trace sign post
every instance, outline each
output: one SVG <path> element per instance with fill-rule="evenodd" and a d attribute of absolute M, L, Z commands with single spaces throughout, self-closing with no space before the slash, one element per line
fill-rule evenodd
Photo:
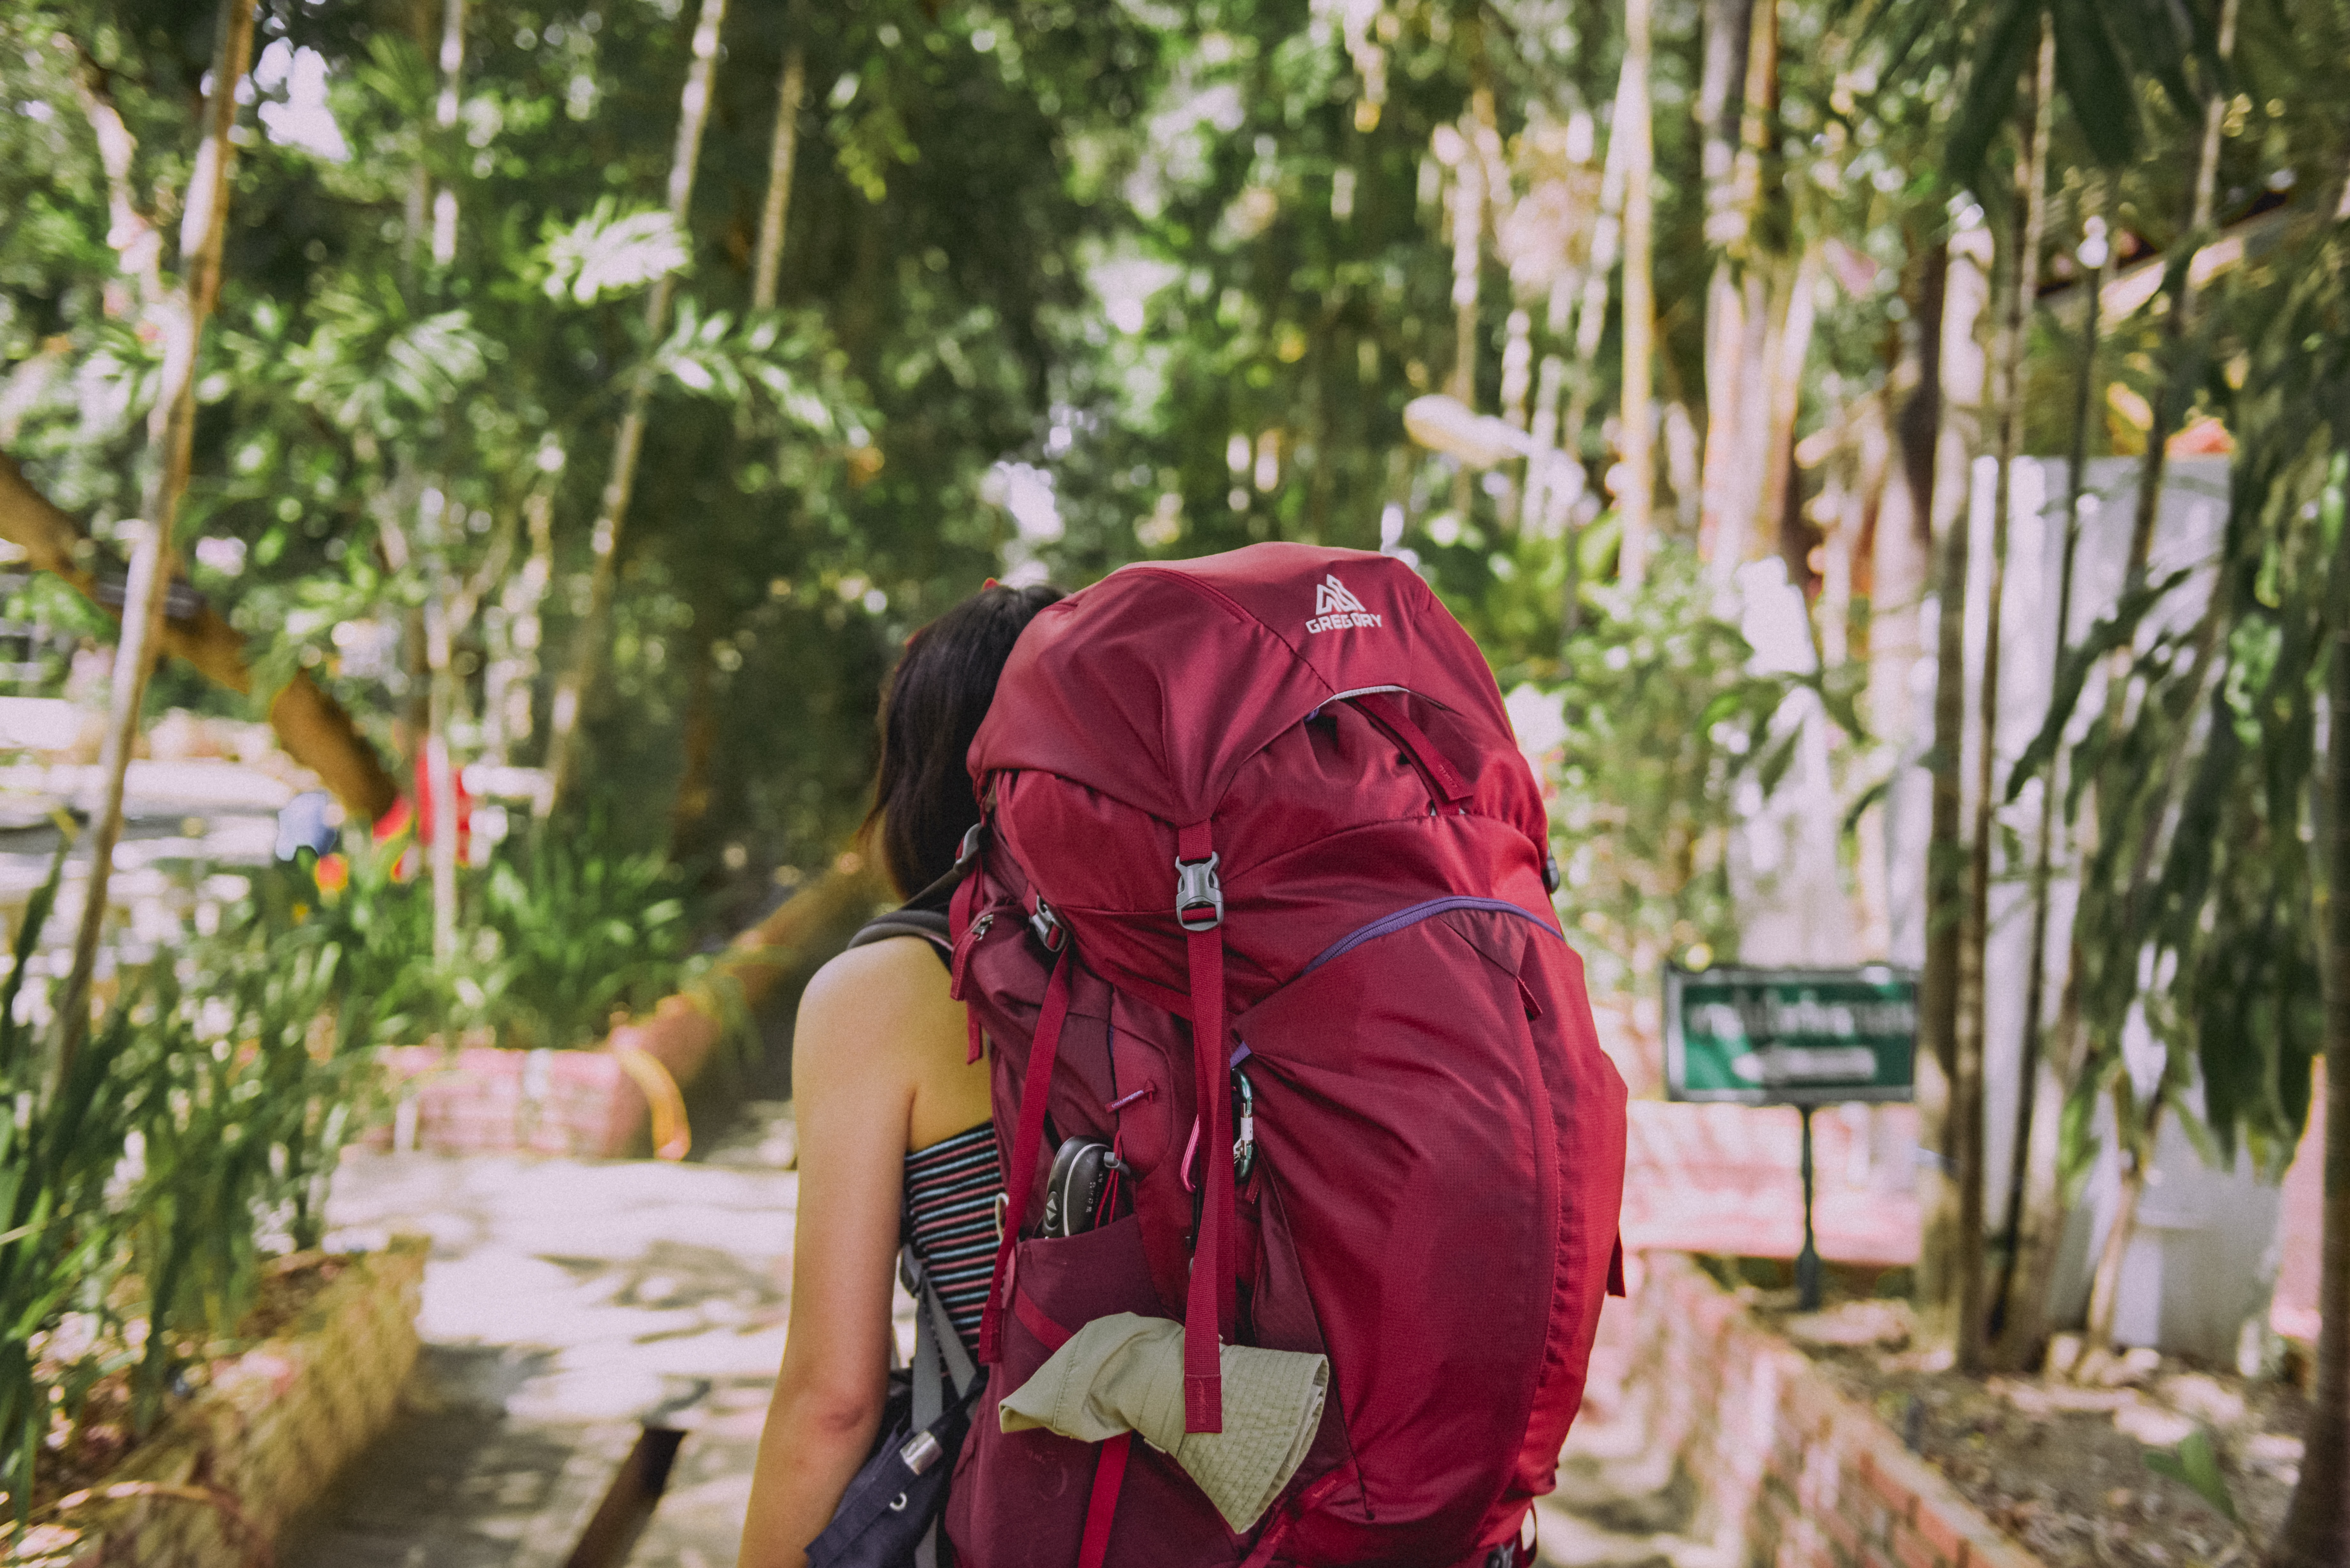
<path fill-rule="evenodd" d="M 1805 1237 L 1795 1272 L 1802 1308 L 1809 1312 L 1821 1304 L 1821 1272 L 1814 1220 L 1814 1172 L 1812 1113 L 1821 1104 L 1906 1101 L 1913 1096 L 1918 988 L 1915 974 L 1885 965 L 1853 969 L 1668 969 L 1664 1013 L 1667 1092 L 1672 1100 L 1794 1106 L 1802 1119 L 1801 1170 Z"/>

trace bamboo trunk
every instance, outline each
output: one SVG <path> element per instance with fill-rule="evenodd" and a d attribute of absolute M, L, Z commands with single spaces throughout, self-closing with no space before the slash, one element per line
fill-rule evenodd
<path fill-rule="evenodd" d="M 1609 153 L 1603 179 L 1599 216 L 1595 223 L 1590 264 L 1585 275 L 1581 299 L 1575 310 L 1575 373 L 1561 424 L 1560 449 L 1571 454 L 1579 452 L 1597 385 L 1598 361 L 1609 296 L 1608 276 L 1620 252 L 1622 186 L 1619 141 L 1611 135 Z"/>
<path fill-rule="evenodd" d="M 425 652 L 428 675 L 428 711 L 426 750 L 427 789 L 430 795 L 429 860 L 432 883 L 432 948 L 435 962 L 444 966 L 455 959 L 457 949 L 457 869 L 458 824 L 457 772 L 448 738 L 457 700 L 450 608 L 439 597 L 425 607 Z"/>
<path fill-rule="evenodd" d="M 1815 292 L 1821 277 L 1822 250 L 1815 244 L 1805 251 L 1792 279 L 1766 356 L 1764 414 L 1762 432 L 1763 458 L 1757 515 L 1775 520 L 1784 517 L 1790 506 L 1795 425 L 1799 418 L 1804 370 L 1816 319 Z"/>
<path fill-rule="evenodd" d="M 464 32 L 467 9 L 466 0 L 445 0 L 438 60 L 442 81 L 436 103 L 435 122 L 444 140 L 455 131 L 461 111 Z M 432 257 L 435 269 L 447 269 L 454 262 L 459 214 L 458 200 L 453 186 L 444 186 L 432 195 Z"/>
<path fill-rule="evenodd" d="M 486 758 L 501 765 L 511 762 L 517 743 L 528 738 L 532 729 L 532 698 L 541 638 L 540 607 L 552 577 L 552 497 L 546 486 L 535 488 L 522 504 L 530 552 L 522 569 L 502 584 L 498 606 L 484 620 L 493 652 L 484 678 L 484 749 Z"/>
<path fill-rule="evenodd" d="M 203 329 L 217 296 L 234 148 L 230 135 L 251 53 L 255 0 L 224 0 L 202 141 L 190 177 L 181 234 L 182 284 L 163 306 L 163 358 L 148 437 L 154 470 L 147 498 L 145 524 L 131 560 L 99 767 L 101 797 L 93 821 L 84 903 L 67 982 L 56 1007 L 60 1020 L 57 1071 L 61 1079 L 88 1033 L 89 988 L 104 920 L 113 854 L 122 826 L 124 784 L 153 653 L 161 640 L 163 600 L 170 576 L 172 528 L 191 466 L 197 364 Z"/>
<path fill-rule="evenodd" d="M 577 786 L 578 758 L 577 732 L 584 702 L 600 673 L 604 641 L 616 587 L 619 548 L 649 415 L 650 385 L 640 375 L 634 380 L 615 437 L 612 464 L 589 540 L 593 559 L 587 611 L 575 633 L 572 657 L 553 698 L 546 765 L 551 782 L 551 805 L 560 807 Z M 668 210 L 681 234 L 687 234 L 699 150 L 707 123 L 726 0 L 703 0 L 691 45 L 692 61 L 681 99 L 680 124 L 668 189 Z M 656 346 L 667 330 L 672 296 L 672 280 L 666 275 L 653 284 L 646 304 L 647 347 Z"/>
<path fill-rule="evenodd" d="M 2321 1320 L 2301 1469 L 2282 1524 L 2270 1549 L 2266 1568 L 2339 1568 L 2350 1560 L 2350 530 L 2345 530 L 2334 551 L 2329 585 L 2331 654 L 2327 674 L 2327 765 L 2318 796 L 2325 830 L 2318 914 L 2324 955 L 2321 970 L 2324 1019 L 2325 1142 L 2319 1299 Z"/>
<path fill-rule="evenodd" d="M 1964 1375 L 1980 1376 L 1986 1366 L 1984 1246 L 1985 957 L 1990 926 L 1990 884 L 1993 849 L 2002 605 L 2011 523 L 2013 465 L 2021 442 L 2022 418 L 2022 366 L 2044 230 L 2047 143 L 2053 130 L 2055 42 L 2053 20 L 2044 17 L 2030 104 L 2032 125 L 2019 161 L 2020 213 L 1999 336 L 1997 394 L 2001 415 L 1997 476 L 1994 483 L 1985 642 L 1979 691 L 1979 736 L 1967 901 L 1959 963 L 1952 1096 L 1957 1132 L 1957 1368 Z"/>
<path fill-rule="evenodd" d="M 1709 410 L 1700 535 L 1711 581 L 1718 592 L 1726 592 L 1757 536 L 1771 461 L 1772 360 L 1786 299 L 1773 311 L 1775 256 L 1752 243 L 1763 195 L 1762 163 L 1768 150 L 1778 90 L 1777 0 L 1747 0 L 1735 43 L 1742 90 L 1734 104 L 1728 99 L 1726 81 L 1706 86 L 1724 93 L 1705 152 L 1709 179 L 1707 235 L 1722 252 L 1710 286 L 1707 381 Z"/>
<path fill-rule="evenodd" d="M 776 118 L 771 147 L 769 175 L 754 258 L 752 303 L 754 311 L 775 307 L 796 151 L 797 123 L 805 96 L 805 63 L 803 48 L 795 41 L 786 47 L 778 88 Z"/>
<path fill-rule="evenodd" d="M 1965 706 L 1964 633 L 1971 551 L 1967 432 L 1959 426 L 1981 395 L 1981 358 L 1973 340 L 1983 286 L 1975 262 L 1960 252 L 1949 256 L 1937 355 L 1942 389 L 1940 421 L 1930 431 L 1910 431 L 1935 447 L 1932 465 L 1922 472 L 1941 533 L 1936 610 L 1937 663 L 1933 719 L 1930 819 L 1925 886 L 1926 959 L 1920 991 L 1921 1046 L 1917 1085 L 1922 1146 L 1935 1157 L 1922 1198 L 1926 1218 L 1918 1266 L 1918 1300 L 1939 1325 L 1946 1325 L 1956 1303 L 1958 1227 L 1953 1106 L 1960 940 L 1964 891 L 1960 771 Z M 1981 238 L 1976 230 L 1950 244 L 1953 254 Z"/>
<path fill-rule="evenodd" d="M 458 769 L 452 752 L 450 732 L 459 698 L 452 644 L 471 607 L 461 613 L 451 600 L 462 591 L 443 554 L 436 551 L 428 565 L 428 601 L 422 607 L 426 689 L 424 742 L 426 782 L 431 816 L 428 863 L 432 880 L 432 950 L 436 965 L 448 966 L 457 955 Z M 443 140 L 454 135 L 461 108 L 466 0 L 445 0 L 439 59 L 441 84 L 434 118 Z M 460 206 L 453 186 L 444 186 L 433 195 L 432 254 L 436 274 L 454 262 Z M 446 540 L 463 536 L 463 509 L 447 497 L 444 484 L 428 535 Z"/>
<path fill-rule="evenodd" d="M 2030 1371 L 2040 1364 L 2047 1332 L 2048 1290 L 2065 1210 L 2058 1146 L 2062 1104 L 2071 1086 L 2074 1068 L 2069 1052 L 2059 1061 L 2045 1049 L 2044 1009 L 2053 874 L 2064 827 L 2056 808 L 2064 783 L 2061 757 L 2051 757 L 2042 787 L 2032 883 L 2033 909 L 2019 1080 L 2002 1248 L 2002 1276 L 1991 1298 L 1990 1324 L 1994 1361 L 2006 1371 Z M 2098 218 L 2091 216 L 2080 258 L 2085 266 L 2086 302 L 2074 394 L 2051 678 L 2052 692 L 2067 655 L 2098 339 L 2098 304 L 2109 254 Z M 2077 1013 L 2077 968 L 2068 971 L 2066 1011 Z"/>
<path fill-rule="evenodd" d="M 2111 1348 L 2122 1270 L 2133 1235 L 2137 1215 L 2147 1181 L 2147 1171 L 2165 1100 L 2158 1084 L 2140 1114 L 2126 1071 L 2114 1085 L 2113 1102 L 2122 1168 L 2115 1209 L 2094 1270 L 2084 1332 L 2085 1349 L 2103 1352 Z"/>
<path fill-rule="evenodd" d="M 1655 471 L 1652 379 L 1655 321 L 1652 267 L 1654 161 L 1650 100 L 1652 0 L 1627 0 L 1624 84 L 1615 133 L 1627 138 L 1625 167 L 1622 403 L 1621 408 L 1623 483 L 1617 497 L 1621 524 L 1617 577 L 1625 586 L 1637 588 L 1644 581 L 1650 547 Z"/>

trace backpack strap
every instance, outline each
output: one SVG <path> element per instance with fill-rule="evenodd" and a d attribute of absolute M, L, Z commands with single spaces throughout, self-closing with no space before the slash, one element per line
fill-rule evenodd
<path fill-rule="evenodd" d="M 900 1246 L 899 1274 L 917 1299 L 916 1345 L 912 1369 L 912 1417 L 915 1429 L 928 1428 L 945 1409 L 949 1389 L 959 1398 L 969 1395 L 979 1371 L 962 1344 L 949 1312 L 933 1283 L 927 1264 L 910 1243 Z"/>
<path fill-rule="evenodd" d="M 980 1332 L 979 1359 L 991 1366 L 1001 1361 L 1001 1325 L 1009 1265 L 1034 1185 L 1053 1071 L 1070 1002 L 1070 944 L 1065 943 L 1055 960 L 1031 1047 L 1022 1094 L 1020 1117 L 1012 1147 L 1006 1212 Z"/>
<path fill-rule="evenodd" d="M 1104 1568 L 1115 1514 L 1135 1436 L 1129 1429 L 1106 1440 L 1100 1447 L 1089 1495 L 1077 1568 Z"/>
<path fill-rule="evenodd" d="M 910 1243 L 903 1243 L 899 1254 L 899 1276 L 918 1302 L 915 1352 L 910 1373 L 910 1428 L 917 1433 L 931 1430 L 946 1411 L 950 1392 L 957 1401 L 972 1401 L 978 1396 L 980 1374 L 962 1345 L 950 1314 L 938 1293 L 926 1262 Z M 915 1546 L 914 1568 L 937 1568 L 942 1519 L 934 1521 Z"/>
<path fill-rule="evenodd" d="M 858 948 L 897 937 L 912 936 L 923 938 L 944 951 L 951 949 L 947 915 L 940 911 L 906 907 L 879 916 L 860 928 L 849 940 L 847 947 Z"/>
<path fill-rule="evenodd" d="M 1178 829 L 1176 914 L 1186 934 L 1198 1129 L 1206 1133 L 1201 1176 L 1205 1190 L 1187 1299 L 1183 1348 L 1186 1432 L 1221 1432 L 1221 1335 L 1231 1329 L 1236 1317 L 1233 1168 L 1227 1081 L 1222 898 L 1210 823 L 1203 821 Z"/>

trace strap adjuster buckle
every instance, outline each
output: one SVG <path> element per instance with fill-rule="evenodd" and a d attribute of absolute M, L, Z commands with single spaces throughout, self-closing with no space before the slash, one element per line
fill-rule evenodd
<path fill-rule="evenodd" d="M 1186 862 L 1179 858 L 1174 862 L 1177 874 L 1176 909 L 1179 924 L 1185 931 L 1197 932 L 1214 929 L 1223 923 L 1224 902 L 1218 873 L 1220 855 L 1213 851 L 1204 861 Z"/>
<path fill-rule="evenodd" d="M 1033 932 L 1047 952 L 1057 954 L 1067 940 L 1066 929 L 1051 907 L 1040 895 L 1036 899 L 1036 907 L 1028 922 Z"/>

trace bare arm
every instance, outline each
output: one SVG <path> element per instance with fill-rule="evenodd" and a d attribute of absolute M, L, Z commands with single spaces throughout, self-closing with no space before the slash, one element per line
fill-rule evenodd
<path fill-rule="evenodd" d="M 926 1027 L 932 1033 L 944 987 L 936 959 L 912 942 L 887 942 L 841 954 L 820 971 L 803 997 L 795 1040 L 794 1097 L 799 1133 L 799 1191 L 788 1330 L 784 1360 L 760 1445 L 740 1559 L 741 1568 L 798 1568 L 868 1450 L 882 1417 L 890 1339 L 890 1291 L 898 1243 L 902 1168 Z"/>

